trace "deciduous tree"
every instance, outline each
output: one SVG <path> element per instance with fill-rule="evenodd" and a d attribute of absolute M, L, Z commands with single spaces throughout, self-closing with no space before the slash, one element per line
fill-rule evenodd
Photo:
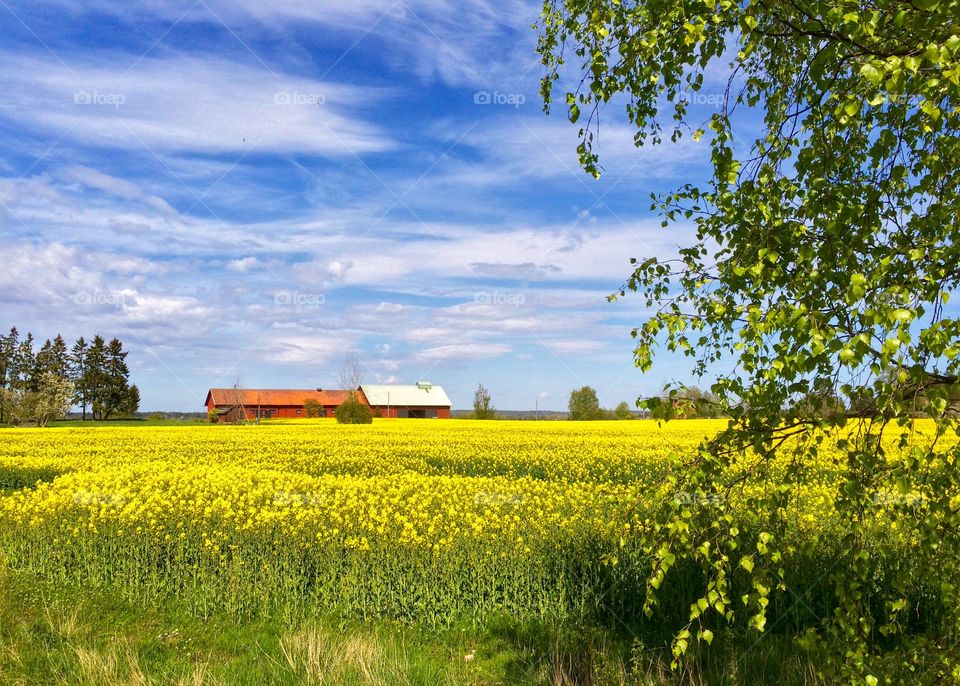
<path fill-rule="evenodd" d="M 634 419 L 635 417 L 631 410 L 629 405 L 626 401 L 622 401 L 617 405 L 613 411 L 614 417 L 619 420 L 627 420 Z"/>
<path fill-rule="evenodd" d="M 751 627 L 763 630 L 770 595 L 785 584 L 782 561 L 787 545 L 776 537 L 805 464 L 832 460 L 843 485 L 834 495 L 845 553 L 830 573 L 838 601 L 813 633 L 839 677 L 873 685 L 888 667 L 933 657 L 932 679 L 957 679 L 949 650 L 960 632 L 960 456 L 949 395 L 960 374 L 960 321 L 948 305 L 960 282 L 960 5 L 957 0 L 877 0 L 862 2 L 683 0 L 679 2 L 546 0 L 539 49 L 548 71 L 541 88 L 548 109 L 565 69 L 574 77 L 564 99 L 570 120 L 580 125 L 579 159 L 586 171 L 599 176 L 598 122 L 601 108 L 621 94 L 639 146 L 688 137 L 700 143 L 712 166 L 708 179 L 652 199 L 667 228 L 689 223 L 694 236 L 674 260 L 639 254 L 620 294 L 635 291 L 655 314 L 635 330 L 637 366 L 649 370 L 659 345 L 691 357 L 700 376 L 729 361 L 710 389 L 731 411 L 732 423 L 676 476 L 678 489 L 710 495 L 731 491 L 730 462 L 752 456 L 736 477 L 755 481 L 756 496 L 744 504 L 751 527 L 734 526 L 727 512 L 682 502 L 642 534 L 653 555 L 647 609 L 653 611 L 658 585 L 672 566 L 687 563 L 701 568 L 707 584 L 673 646 L 679 661 L 695 629 L 703 639 L 712 621 L 724 623 L 746 611 Z M 911 580 L 864 533 L 879 522 L 878 493 L 911 493 L 923 507 L 892 505 L 913 538 L 913 568 L 924 572 Z M 904 630 L 911 583 L 924 585 L 940 611 L 917 609 L 932 640 L 917 650 Z M 803 401 L 827 387 L 837 389 L 839 400 L 872 408 L 853 425 L 845 412 L 811 413 Z M 917 435 L 909 416 L 919 394 L 926 398 L 934 424 L 932 440 Z M 771 459 L 789 448 L 798 467 L 779 481 L 768 477 Z M 738 574 L 752 580 L 741 600 L 725 596 L 724 590 Z M 704 116 L 695 96 L 707 91 L 720 106 Z M 889 573 L 883 591 L 869 581 Z"/>
<path fill-rule="evenodd" d="M 491 403 L 491 397 L 488 391 L 481 383 L 475 391 L 473 406 L 474 410 L 473 415 L 474 418 L 484 420 L 496 418 L 496 412 Z"/>
<path fill-rule="evenodd" d="M 600 407 L 598 398 L 596 392 L 592 387 L 586 386 L 571 392 L 568 405 L 568 418 L 574 421 L 595 420 L 602 419 L 604 414 Z"/>

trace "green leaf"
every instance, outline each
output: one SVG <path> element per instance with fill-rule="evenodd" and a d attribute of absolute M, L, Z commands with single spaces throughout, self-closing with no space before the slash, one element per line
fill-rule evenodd
<path fill-rule="evenodd" d="M 864 297 L 866 293 L 867 278 L 861 273 L 857 272 L 852 274 L 850 277 L 850 283 L 848 291 L 848 302 L 854 302 L 858 301 Z"/>
<path fill-rule="evenodd" d="M 866 63 L 861 66 L 860 74 L 875 86 L 879 85 L 883 78 L 883 73 L 870 63 Z"/>

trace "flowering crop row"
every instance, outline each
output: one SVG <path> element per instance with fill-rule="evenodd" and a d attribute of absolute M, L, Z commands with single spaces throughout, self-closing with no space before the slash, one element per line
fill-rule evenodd
<path fill-rule="evenodd" d="M 519 616 L 620 618 L 638 616 L 649 558 L 630 534 L 676 503 L 736 510 L 738 500 L 758 496 L 764 486 L 746 481 L 743 488 L 723 495 L 674 492 L 667 477 L 681 471 L 701 440 L 724 425 L 712 421 L 564 423 L 560 422 L 382 421 L 370 426 L 343 426 L 320 420 L 245 426 L 206 426 L 11 430 L 0 433 L 0 487 L 20 475 L 49 474 L 48 478 L 0 494 L 0 551 L 10 566 L 32 569 L 51 578 L 114 586 L 138 599 L 180 596 L 197 611 L 335 610 L 358 615 L 380 614 L 433 623 L 506 611 Z M 831 513 L 839 482 L 839 467 L 828 459 L 811 469 L 804 489 L 792 500 L 788 533 L 798 552 L 797 576 L 818 580 L 832 557 Z M 880 499 L 874 525 L 883 530 L 883 546 L 908 549 L 910 533 L 881 512 L 895 505 Z M 674 578 L 677 599 L 697 579 Z"/>

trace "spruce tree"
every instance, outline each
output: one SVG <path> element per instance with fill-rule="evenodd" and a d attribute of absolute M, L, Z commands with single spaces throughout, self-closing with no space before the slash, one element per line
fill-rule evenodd
<path fill-rule="evenodd" d="M 14 355 L 15 364 L 14 375 L 11 382 L 11 388 L 15 390 L 37 390 L 40 381 L 36 375 L 36 367 L 34 349 L 34 340 L 32 335 L 29 331 L 25 338 L 18 343 Z"/>
<path fill-rule="evenodd" d="M 87 384 L 89 380 L 87 372 L 87 359 L 89 347 L 82 335 L 72 347 L 69 360 L 70 376 L 74 386 L 74 396 L 73 401 L 82 407 L 82 421 L 87 420 L 87 408 L 89 400 L 89 392 Z"/>
<path fill-rule="evenodd" d="M 106 342 L 100 335 L 96 335 L 92 340 L 87 352 L 83 384 L 86 390 L 88 400 L 92 408 L 93 419 L 102 419 L 106 399 L 107 377 L 106 371 L 107 359 Z"/>
<path fill-rule="evenodd" d="M 141 398 L 139 390 L 136 384 L 133 384 L 127 387 L 122 406 L 118 410 L 120 414 L 127 416 L 133 415 L 138 411 Z"/>
<path fill-rule="evenodd" d="M 129 371 L 125 361 L 128 353 L 123 350 L 121 341 L 117 338 L 113 338 L 107 345 L 106 354 L 105 379 L 105 390 L 103 398 L 103 419 L 107 419 L 113 413 L 125 407 L 129 399 Z"/>
<path fill-rule="evenodd" d="M 53 340 L 51 344 L 49 361 L 48 362 L 48 369 L 57 376 L 64 379 L 70 379 L 70 358 L 66 343 L 62 336 L 59 333 Z"/>
<path fill-rule="evenodd" d="M 16 362 L 15 356 L 19 340 L 19 334 L 16 327 L 12 327 L 8 335 L 0 337 L 0 423 L 7 420 L 6 403 L 4 398 L 11 385 L 11 381 L 14 375 Z"/>

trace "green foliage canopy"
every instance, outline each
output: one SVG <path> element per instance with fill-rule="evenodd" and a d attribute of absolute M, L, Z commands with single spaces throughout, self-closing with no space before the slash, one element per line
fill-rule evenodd
<path fill-rule="evenodd" d="M 473 418 L 485 420 L 494 419 L 496 416 L 496 411 L 492 404 L 490 393 L 481 383 L 475 391 L 473 406 Z"/>
<path fill-rule="evenodd" d="M 581 421 L 598 420 L 604 418 L 604 412 L 600 407 L 598 398 L 595 389 L 589 386 L 585 386 L 571 392 L 568 405 L 569 419 L 575 421 Z"/>
<path fill-rule="evenodd" d="M 373 420 L 373 415 L 370 408 L 358 399 L 355 393 L 350 392 L 348 398 L 338 405 L 334 413 L 337 422 L 341 424 L 370 424 Z"/>
<path fill-rule="evenodd" d="M 630 420 L 635 418 L 628 403 L 626 401 L 622 401 L 614 408 L 613 413 L 614 418 L 618 420 Z"/>
<path fill-rule="evenodd" d="M 843 541 L 848 552 L 835 573 L 838 606 L 817 630 L 838 674 L 857 683 L 876 683 L 888 647 L 904 647 L 905 597 L 872 597 L 868 581 L 880 567 L 863 532 L 881 491 L 892 486 L 922 496 L 923 507 L 901 508 L 918 538 L 915 554 L 930 565 L 928 581 L 953 614 L 936 621 L 931 649 L 944 663 L 934 678 L 957 674 L 945 648 L 960 634 L 960 498 L 960 451 L 939 439 L 957 432 L 952 392 L 960 373 L 960 323 L 947 305 L 960 280 L 960 111 L 960 2 L 953 0 L 892 1 L 732 0 L 630 1 L 546 0 L 540 27 L 539 51 L 547 71 L 541 89 L 548 112 L 561 77 L 574 76 L 564 99 L 571 122 L 580 123 L 579 161 L 593 175 L 601 174 L 596 135 L 601 108 L 622 93 L 638 146 L 701 137 L 713 169 L 709 179 L 652 199 L 666 227 L 689 223 L 696 233 L 675 259 L 639 258 L 619 295 L 636 291 L 656 313 L 635 330 L 637 366 L 649 370 L 659 345 L 693 358 L 699 377 L 732 358 L 734 371 L 719 377 L 710 389 L 733 416 L 729 429 L 705 447 L 679 480 L 684 488 L 719 494 L 732 487 L 723 477 L 734 455 L 757 455 L 750 476 L 761 479 L 770 458 L 789 445 L 800 465 L 832 443 L 847 484 L 835 499 L 847 526 Z M 652 525 L 645 535 L 655 557 L 650 579 L 658 580 L 679 560 L 693 561 L 705 570 L 707 585 L 689 625 L 677 634 L 673 650 L 682 656 L 696 625 L 706 641 L 704 615 L 714 611 L 729 622 L 746 607 L 753 628 L 764 629 L 769 590 L 783 585 L 780 549 L 773 534 L 790 493 L 790 483 L 772 484 L 754 504 L 756 530 L 741 531 L 717 512 L 678 502 L 669 519 Z M 689 97 L 710 87 L 726 64 L 721 107 L 699 122 Z M 721 592 L 734 571 L 752 576 L 757 590 L 736 607 Z M 936 423 L 934 441 L 914 442 L 910 414 L 921 402 Z M 880 442 L 885 431 L 911 447 L 909 460 L 898 460 Z M 756 546 L 759 534 L 768 553 L 739 566 L 733 550 Z M 812 414 L 808 399 L 828 396 L 835 411 Z M 843 410 L 854 403 L 870 410 L 853 420 Z"/>
<path fill-rule="evenodd" d="M 304 409 L 308 418 L 319 418 L 323 409 L 319 402 L 316 399 L 310 398 L 304 401 Z"/>

